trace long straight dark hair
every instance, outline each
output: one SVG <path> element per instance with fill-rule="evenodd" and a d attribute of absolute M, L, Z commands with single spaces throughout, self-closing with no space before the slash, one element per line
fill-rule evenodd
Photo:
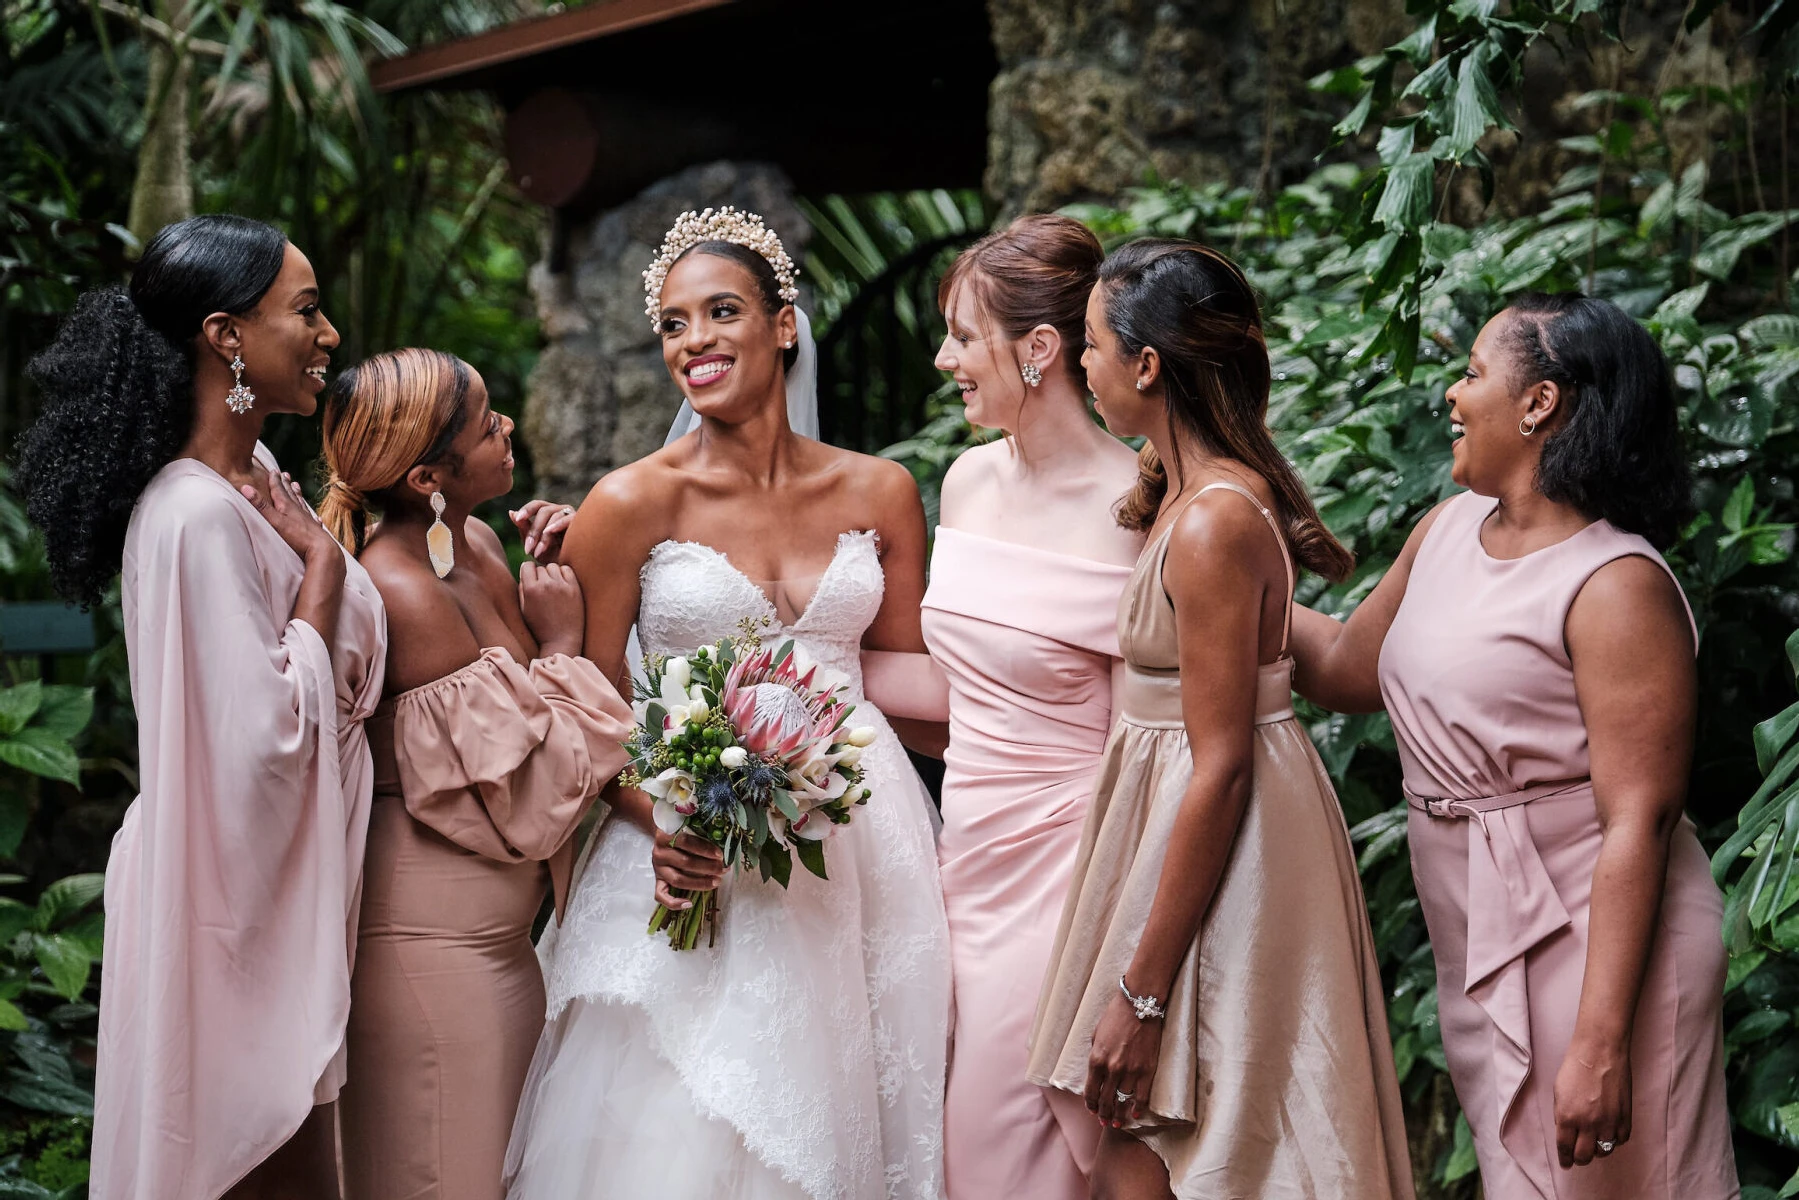
<path fill-rule="evenodd" d="M 1099 273 L 1107 320 L 1127 359 L 1153 347 L 1161 359 L 1161 380 L 1173 426 L 1196 440 L 1209 453 L 1239 461 L 1264 478 L 1274 492 L 1276 510 L 1294 557 L 1306 568 L 1335 582 L 1349 576 L 1355 557 L 1325 527 L 1300 477 L 1275 445 L 1266 425 L 1271 373 L 1255 292 L 1239 268 L 1223 255 L 1198 243 L 1173 239 L 1145 239 L 1125 245 L 1105 261 Z M 1140 482 L 1118 507 L 1117 520 L 1126 528 L 1145 531 L 1152 526 L 1169 485 L 1166 469 L 1147 444 L 1140 460 Z"/>

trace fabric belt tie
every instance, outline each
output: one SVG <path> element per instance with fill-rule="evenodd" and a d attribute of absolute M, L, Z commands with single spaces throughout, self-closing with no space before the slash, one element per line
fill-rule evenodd
<path fill-rule="evenodd" d="M 1140 727 L 1158 729 L 1185 729 L 1178 671 L 1150 671 L 1127 663 L 1114 698 L 1114 712 L 1121 721 Z M 1256 726 L 1292 719 L 1291 692 L 1285 672 L 1264 670 L 1258 681 Z"/>
<path fill-rule="evenodd" d="M 1483 1011 L 1496 1029 L 1494 1070 L 1502 1143 L 1508 1140 L 1514 1105 L 1532 1066 L 1526 955 L 1571 922 L 1531 836 L 1523 807 L 1532 801 L 1592 799 L 1590 778 L 1541 784 L 1504 795 L 1473 799 L 1421 797 L 1405 789 L 1409 805 L 1434 820 L 1464 820 L 1469 823 L 1464 994 Z M 1534 1172 L 1529 1149 L 1520 1146 L 1515 1156 L 1527 1172 Z M 1545 1198 L 1555 1195 L 1553 1179 L 1534 1179 Z"/>

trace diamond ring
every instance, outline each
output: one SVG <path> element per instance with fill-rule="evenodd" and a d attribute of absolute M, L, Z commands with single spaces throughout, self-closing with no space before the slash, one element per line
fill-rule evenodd
<path fill-rule="evenodd" d="M 1597 1144 L 1598 1151 L 1602 1154 L 1609 1154 L 1615 1149 L 1615 1143 L 1611 1141 L 1599 1141 Z"/>
<path fill-rule="evenodd" d="M 572 506 L 565 506 L 561 511 L 562 515 L 569 516 L 575 515 L 576 511 Z"/>
<path fill-rule="evenodd" d="M 1123 1104 L 1131 1102 L 1133 1098 L 1132 1094 L 1121 1090 L 1115 1091 L 1115 1098 L 1118 1103 Z"/>

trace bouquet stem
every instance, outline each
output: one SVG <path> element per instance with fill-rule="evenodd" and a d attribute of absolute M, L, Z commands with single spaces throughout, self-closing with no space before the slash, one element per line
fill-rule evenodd
<path fill-rule="evenodd" d="M 683 889 L 670 889 L 675 897 L 692 901 L 693 907 L 682 910 L 671 910 L 667 906 L 659 904 L 652 915 L 647 931 L 653 935 L 666 929 L 672 950 L 690 950 L 697 947 L 701 933 L 705 931 L 708 947 L 716 945 L 717 919 L 717 891 L 694 892 Z"/>

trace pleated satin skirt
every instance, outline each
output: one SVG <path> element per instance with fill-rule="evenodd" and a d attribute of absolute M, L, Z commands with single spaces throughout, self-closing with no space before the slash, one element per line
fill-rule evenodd
<path fill-rule="evenodd" d="M 1413 1196 L 1400 1100 L 1373 940 L 1345 821 L 1323 766 L 1299 722 L 1271 700 L 1256 728 L 1252 792 L 1212 903 L 1170 992 L 1158 1070 L 1147 1105 L 1132 1130 L 1167 1164 L 1173 1194 L 1183 1200 L 1391 1200 Z M 1122 718 L 1109 741 L 1032 1034 L 1031 1081 L 1083 1093 L 1094 1032 L 1134 954 L 1151 909 L 1169 840 L 1192 773 L 1189 741 L 1177 719 L 1146 725 Z"/>

